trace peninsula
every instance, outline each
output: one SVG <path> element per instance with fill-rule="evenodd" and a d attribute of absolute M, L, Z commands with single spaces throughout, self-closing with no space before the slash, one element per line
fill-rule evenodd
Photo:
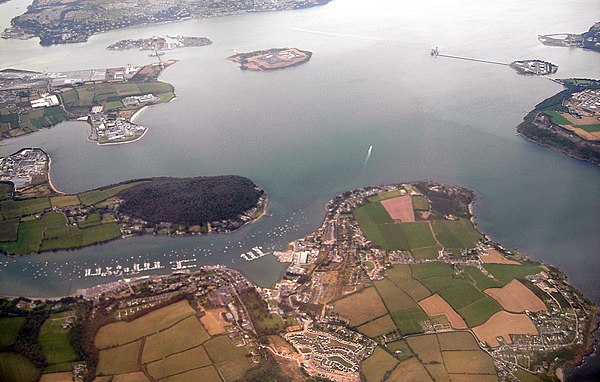
<path fill-rule="evenodd" d="M 130 65 L 115 68 L 43 73 L 10 69 L 0 70 L 0 140 L 23 135 L 52 126 L 69 119 L 87 120 L 91 127 L 89 139 L 100 144 L 109 144 L 133 142 L 141 138 L 148 129 L 133 123 L 135 117 L 144 107 L 154 104 L 168 102 L 175 97 L 174 88 L 169 84 L 157 80 L 163 70 L 177 61 L 171 60 L 163 62 L 160 59 L 158 63 L 141 66 Z"/>
<path fill-rule="evenodd" d="M 282 69 L 302 64 L 309 61 L 312 55 L 312 53 L 308 51 L 303 51 L 296 48 L 291 48 L 275 49 L 256 51 L 248 53 L 241 53 L 228 57 L 229 60 L 239 64 L 242 70 L 259 71 L 265 71 Z"/>
<path fill-rule="evenodd" d="M 544 61 L 537 59 L 531 60 L 522 60 L 514 61 L 509 65 L 520 74 L 531 75 L 547 75 L 554 74 L 558 71 L 558 66 L 549 62 Z"/>
<path fill-rule="evenodd" d="M 543 101 L 524 117 L 524 121 L 517 126 L 517 131 L 525 138 L 565 154 L 576 159 L 589 161 L 596 166 L 600 165 L 600 80 L 590 79 L 566 79 L 561 81 L 566 89 Z"/>
<path fill-rule="evenodd" d="M 264 192 L 248 179 L 238 176 L 223 176 L 188 178 L 155 178 L 134 180 L 71 195 L 56 192 L 50 185 L 48 175 L 50 157 L 40 149 L 25 149 L 1 160 L 0 207 L 0 252 L 12 255 L 22 255 L 38 252 L 80 248 L 132 235 L 152 234 L 161 235 L 185 235 L 230 232 L 261 217 L 265 210 L 267 200 Z"/>
<path fill-rule="evenodd" d="M 279 11 L 307 8 L 329 3 L 332 0 L 277 0 L 265 2 L 226 0 L 193 0 L 177 2 L 167 2 L 156 0 L 107 0 L 99 4 L 94 0 L 64 1 L 38 0 L 28 7 L 25 13 L 11 20 L 11 27 L 3 31 L 2 38 L 28 39 L 38 37 L 42 46 L 59 44 L 85 42 L 92 35 L 116 29 L 155 23 L 173 22 L 197 18 L 208 18 L 256 12 Z"/>
<path fill-rule="evenodd" d="M 580 34 L 567 33 L 557 34 L 538 35 L 538 40 L 545 45 L 553 46 L 578 47 L 595 51 L 600 52 L 600 22 L 596 22 L 587 32 Z"/>
<path fill-rule="evenodd" d="M 190 37 L 175 35 L 177 36 L 166 35 L 168 36 L 154 36 L 150 38 L 121 40 L 108 46 L 107 50 L 126 50 L 133 49 L 157 51 L 177 49 L 178 48 L 204 46 L 212 44 L 211 40 L 205 37 Z"/>
<path fill-rule="evenodd" d="M 326 204 L 326 219 L 316 231 L 291 243 L 287 251 L 274 253 L 280 260 L 290 264 L 283 278 L 270 288 L 259 288 L 239 272 L 222 266 L 205 266 L 194 272 L 183 270 L 174 274 L 121 280 L 76 292 L 76 296 L 54 301 L 39 301 L 20 298 L 0 302 L 0 323 L 4 340 L 0 353 L 0 366 L 18 363 L 21 373 L 33 374 L 63 372 L 63 379 L 74 375 L 86 381 L 134 378 L 145 381 L 166 380 L 256 381 L 261 380 L 366 382 L 403 380 L 407 375 L 418 381 L 448 380 L 475 381 L 557 381 L 566 366 L 578 364 L 590 348 L 598 309 L 570 285 L 558 269 L 532 260 L 489 239 L 475 228 L 471 208 L 475 195 L 462 187 L 426 182 L 415 182 L 363 188 L 345 192 Z M 52 356 L 45 344 L 59 337 L 64 339 L 60 356 Z M 67 328 L 49 337 L 46 322 L 54 322 Z M 1 377 L 10 379 L 13 368 L 0 367 Z"/>

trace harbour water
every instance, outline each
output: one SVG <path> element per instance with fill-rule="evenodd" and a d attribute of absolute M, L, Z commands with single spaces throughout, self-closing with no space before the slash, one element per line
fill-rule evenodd
<path fill-rule="evenodd" d="M 42 48 L 35 41 L 0 40 L 0 66 L 45 71 L 71 70 L 147 63 L 154 59 L 139 51 L 108 51 L 104 48 L 117 40 L 171 34 L 209 37 L 213 45 L 167 51 L 162 59 L 180 59 L 160 77 L 175 86 L 177 97 L 172 103 L 149 107 L 135 121 L 150 129 L 141 141 L 131 144 L 105 147 L 87 143 L 88 124 L 71 121 L 28 136 L 0 142 L 0 155 L 7 155 L 23 147 L 39 146 L 52 156 L 52 182 L 64 192 L 76 192 L 132 178 L 164 175 L 179 176 L 238 174 L 251 178 L 270 195 L 269 216 L 232 234 L 178 238 L 134 237 L 80 250 L 0 259 L 0 293 L 15 295 L 58 296 L 120 276 L 85 277 L 85 270 L 157 262 L 164 267 L 139 273 L 171 272 L 171 262 L 192 258 L 196 266 L 218 263 L 237 268 L 262 286 L 275 282 L 284 270 L 272 255 L 247 262 L 239 256 L 260 245 L 265 253 L 286 248 L 286 244 L 321 225 L 326 200 L 340 192 L 363 185 L 425 179 L 458 184 L 473 189 L 478 197 L 475 207 L 479 228 L 507 247 L 516 248 L 532 258 L 560 267 L 586 296 L 600 304 L 600 238 L 599 169 L 530 143 L 516 135 L 515 127 L 535 104 L 561 90 L 561 86 L 543 77 L 520 76 L 508 67 L 430 57 L 430 48 L 438 45 L 441 53 L 504 62 L 537 58 L 559 65 L 555 78 L 576 77 L 600 78 L 600 54 L 579 49 L 542 46 L 537 34 L 586 31 L 599 17 L 596 2 L 589 0 L 549 3 L 545 1 L 431 1 L 424 6 L 416 2 L 336 0 L 325 6 L 289 12 L 253 14 L 127 29 L 93 36 L 88 43 Z M 244 72 L 225 58 L 234 53 L 277 47 L 296 47 L 314 52 L 311 61 L 295 68 L 267 73 Z M 7 26 L 10 15 L 26 9 L 28 0 L 12 0 L 0 7 L 0 24 Z"/>

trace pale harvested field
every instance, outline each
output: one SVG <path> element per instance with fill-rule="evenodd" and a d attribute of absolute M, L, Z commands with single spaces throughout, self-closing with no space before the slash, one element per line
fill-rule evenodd
<path fill-rule="evenodd" d="M 497 337 L 501 336 L 506 343 L 512 343 L 512 341 L 509 334 L 524 334 L 537 335 L 539 334 L 535 326 L 529 317 L 524 314 L 515 314 L 502 311 L 496 313 L 483 324 L 474 328 L 473 331 L 480 342 L 486 342 L 489 346 L 496 347 L 500 345 L 496 338 Z"/>
<path fill-rule="evenodd" d="M 55 373 L 43 374 L 39 382 L 72 382 L 73 380 L 73 376 L 72 372 L 61 372 L 59 373 Z"/>
<path fill-rule="evenodd" d="M 414 210 L 413 209 L 412 199 L 410 195 L 401 196 L 389 199 L 383 200 L 380 202 L 384 207 L 390 216 L 394 220 L 399 220 L 402 222 L 415 222 Z"/>
<path fill-rule="evenodd" d="M 390 332 L 396 329 L 396 325 L 388 314 L 375 320 L 362 325 L 357 328 L 360 332 L 370 337 L 376 337 Z"/>
<path fill-rule="evenodd" d="M 496 371 L 493 360 L 490 355 L 479 349 L 478 350 L 460 351 L 447 351 L 442 353 L 445 367 L 449 374 L 496 374 Z"/>
<path fill-rule="evenodd" d="M 412 337 L 408 337 L 405 339 L 408 344 L 414 353 L 416 353 L 420 361 L 424 363 L 442 363 L 443 361 L 437 338 L 435 334 L 430 334 L 426 335 L 421 335 Z"/>
<path fill-rule="evenodd" d="M 519 265 L 520 263 L 516 261 L 508 259 L 495 249 L 489 249 L 486 255 L 481 255 L 479 256 L 480 260 L 484 263 L 499 264 L 504 264 Z"/>
<path fill-rule="evenodd" d="M 421 363 L 414 357 L 400 363 L 394 370 L 386 381 L 419 382 L 424 382 L 433 381 Z"/>
<path fill-rule="evenodd" d="M 437 293 L 431 296 L 418 302 L 418 303 L 428 316 L 444 315 L 450 323 L 454 329 L 466 329 L 467 327 L 466 323 L 458 313 L 440 296 Z"/>
<path fill-rule="evenodd" d="M 374 287 L 370 287 L 360 292 L 349 296 L 334 302 L 334 311 L 342 316 L 350 319 L 350 326 L 357 326 L 371 320 L 382 316 L 386 314 L 387 310 L 378 293 Z"/>
<path fill-rule="evenodd" d="M 100 375 L 112 375 L 126 373 L 138 370 L 138 358 L 141 345 L 141 340 L 129 344 L 105 350 L 100 351 L 97 368 L 97 373 Z"/>
<path fill-rule="evenodd" d="M 118 322 L 109 324 L 102 327 L 98 330 L 95 339 L 95 344 L 97 348 L 102 349 L 127 343 L 157 332 L 171 326 L 189 316 L 196 315 L 194 310 L 187 301 L 183 300 L 178 302 L 151 312 L 131 322 Z"/>
<path fill-rule="evenodd" d="M 480 349 L 473 335 L 469 332 L 449 332 L 445 333 L 439 333 L 438 338 L 439 344 L 442 351 L 453 350 L 478 350 Z"/>
<path fill-rule="evenodd" d="M 63 207 L 72 206 L 80 204 L 80 201 L 77 195 L 60 195 L 62 196 L 58 196 L 52 197 L 50 199 L 51 205 L 54 207 Z"/>
<path fill-rule="evenodd" d="M 560 126 L 569 131 L 571 131 L 582 138 L 586 139 L 587 140 L 596 141 L 600 140 L 600 132 L 589 132 L 579 127 L 571 125 L 560 125 Z"/>
<path fill-rule="evenodd" d="M 206 314 L 199 319 L 207 331 L 209 335 L 214 336 L 226 332 L 225 327 L 232 325 L 223 319 L 222 313 L 226 313 L 228 311 L 223 307 L 211 309 L 205 311 Z"/>
<path fill-rule="evenodd" d="M 147 364 L 148 373 L 155 379 L 160 379 L 184 372 L 194 369 L 211 365 L 211 361 L 205 349 L 201 346 L 180 353 L 174 354 L 158 361 Z"/>
<path fill-rule="evenodd" d="M 471 374 L 450 374 L 450 378 L 452 382 L 498 382 L 498 377 L 494 374 L 481 375 Z"/>
<path fill-rule="evenodd" d="M 533 312 L 537 312 L 547 310 L 547 308 L 542 300 L 537 297 L 533 292 L 517 280 L 513 280 L 508 284 L 501 288 L 489 288 L 483 291 L 493 298 L 506 310 L 510 312 L 523 312 L 526 310 Z"/>
<path fill-rule="evenodd" d="M 169 355 L 193 348 L 207 341 L 210 337 L 204 328 L 194 315 L 185 319 L 174 326 L 151 336 L 147 337 L 144 345 L 142 357 L 142 363 L 148 363 L 165 357 Z"/>
<path fill-rule="evenodd" d="M 423 365 L 428 372 L 432 379 L 436 382 L 451 382 L 448 374 L 443 364 L 427 364 Z"/>
<path fill-rule="evenodd" d="M 164 382 L 188 382 L 192 381 L 213 382 L 217 382 L 222 381 L 216 369 L 212 366 L 208 366 L 200 369 L 195 369 L 185 373 L 175 375 L 167 378 L 162 381 Z"/>
<path fill-rule="evenodd" d="M 136 372 L 134 372 L 123 374 L 115 375 L 111 382 L 150 382 L 150 381 L 141 370 Z"/>

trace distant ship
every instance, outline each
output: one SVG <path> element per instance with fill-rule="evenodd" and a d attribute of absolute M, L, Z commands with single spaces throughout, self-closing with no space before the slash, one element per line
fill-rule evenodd
<path fill-rule="evenodd" d="M 438 56 L 439 52 L 439 48 L 437 47 L 431 49 L 431 56 L 435 57 Z"/>

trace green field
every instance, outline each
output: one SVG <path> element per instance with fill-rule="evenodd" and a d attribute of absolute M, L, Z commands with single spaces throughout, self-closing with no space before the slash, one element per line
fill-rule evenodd
<path fill-rule="evenodd" d="M 544 110 L 544 113 L 548 115 L 551 119 L 553 123 L 561 125 L 572 125 L 572 123 L 556 111 L 552 110 Z"/>
<path fill-rule="evenodd" d="M 600 131 L 600 124 L 591 124 L 587 125 L 577 125 L 577 127 L 582 129 L 586 131 L 591 133 Z"/>
<path fill-rule="evenodd" d="M 18 237 L 19 219 L 13 219 L 9 220 L 0 220 L 0 242 L 15 241 Z"/>
<path fill-rule="evenodd" d="M 463 280 L 455 279 L 452 286 L 446 288 L 439 291 L 440 296 L 444 298 L 455 310 L 457 310 L 463 307 L 481 299 L 487 296 L 476 288 L 471 284 Z"/>
<path fill-rule="evenodd" d="M 0 201 L 8 199 L 12 199 L 13 195 L 13 189 L 14 187 L 12 183 L 4 182 L 5 181 L 0 181 Z"/>
<path fill-rule="evenodd" d="M 487 296 L 457 310 L 457 311 L 463 318 L 469 327 L 474 327 L 482 324 L 490 318 L 493 314 L 502 310 L 502 307 L 492 298 Z"/>
<path fill-rule="evenodd" d="M 412 196 L 413 209 L 419 211 L 428 211 L 430 210 L 430 206 L 429 202 L 427 198 L 423 196 Z"/>
<path fill-rule="evenodd" d="M 410 266 L 412 271 L 412 275 L 414 279 L 420 280 L 432 277 L 448 276 L 452 276 L 454 272 L 451 266 L 447 264 L 440 262 L 430 262 L 428 263 L 414 264 Z"/>
<path fill-rule="evenodd" d="M 0 348 L 5 348 L 13 344 L 17 336 L 19 329 L 25 320 L 25 317 L 12 317 L 10 318 L 0 318 Z"/>
<path fill-rule="evenodd" d="M 56 316 L 50 316 L 41 327 L 38 339 L 42 347 L 42 352 L 46 357 L 52 371 L 64 371 L 71 370 L 69 362 L 78 359 L 77 354 L 72 347 L 70 343 L 70 339 L 68 330 L 64 330 L 62 326 L 66 321 L 66 317 Z M 62 370 L 57 370 L 57 367 L 52 368 L 53 365 L 58 365 L 62 363 Z"/>
<path fill-rule="evenodd" d="M 80 229 L 67 225 L 66 217 L 60 212 L 49 212 L 44 214 L 38 219 L 24 220 L 20 222 L 16 240 L 8 242 L 0 242 L 0 249 L 11 254 L 26 254 L 34 252 L 43 251 L 77 248 L 88 245 L 108 241 L 121 236 L 119 225 L 115 223 L 100 224 L 86 229 Z"/>
<path fill-rule="evenodd" d="M 412 299 L 401 289 L 387 279 L 375 282 L 376 288 L 388 311 L 397 328 L 405 335 L 419 333 L 423 332 L 419 322 L 429 319 L 416 302 Z"/>
<path fill-rule="evenodd" d="M 161 82 L 150 82 L 146 83 L 105 83 L 89 85 L 81 85 L 61 94 L 66 109 L 78 107 L 88 107 L 99 105 L 108 105 L 108 109 L 127 109 L 122 103 L 122 99 L 131 96 L 137 96 L 150 93 L 158 97 L 164 102 L 168 101 L 174 97 L 174 88 L 169 84 Z"/>
<path fill-rule="evenodd" d="M 475 287 L 482 291 L 488 288 L 497 287 L 501 287 L 502 285 L 501 283 L 485 275 L 478 269 L 474 266 L 464 266 L 463 269 L 465 273 L 465 279 L 475 285 Z"/>
<path fill-rule="evenodd" d="M 39 213 L 51 207 L 50 203 L 49 198 L 45 197 L 43 198 L 37 198 L 21 200 L 6 200 L 1 203 L 1 207 L 2 213 L 5 219 L 10 219 Z"/>
<path fill-rule="evenodd" d="M 535 274 L 541 271 L 545 270 L 545 268 L 541 266 L 537 265 L 517 265 L 495 264 L 485 264 L 482 266 L 504 285 L 515 279 L 525 278 L 525 276 Z"/>
<path fill-rule="evenodd" d="M 250 364 L 246 356 L 246 350 L 242 347 L 235 347 L 231 341 L 227 336 L 218 336 L 206 342 L 204 346 L 214 364 L 219 370 L 227 382 L 236 380 L 242 377 L 246 371 L 250 368 Z"/>
<path fill-rule="evenodd" d="M 397 190 L 393 190 L 391 191 L 383 192 L 381 193 L 367 198 L 368 201 L 373 203 L 392 198 L 402 196 L 406 194 L 404 191 Z"/>
<path fill-rule="evenodd" d="M 109 198 L 110 196 L 99 190 L 91 190 L 93 191 L 88 191 L 78 194 L 79 199 L 84 206 L 93 205 L 102 201 Z"/>
<path fill-rule="evenodd" d="M 38 381 L 40 377 L 40 372 L 31 361 L 19 354 L 13 353 L 0 353 L 0 381 L 23 382 L 31 382 Z"/>
<path fill-rule="evenodd" d="M 431 223 L 437 239 L 445 248 L 454 249 L 466 249 L 472 247 L 484 236 L 474 228 L 470 220 L 462 218 L 456 221 L 446 220 L 436 220 Z"/>

